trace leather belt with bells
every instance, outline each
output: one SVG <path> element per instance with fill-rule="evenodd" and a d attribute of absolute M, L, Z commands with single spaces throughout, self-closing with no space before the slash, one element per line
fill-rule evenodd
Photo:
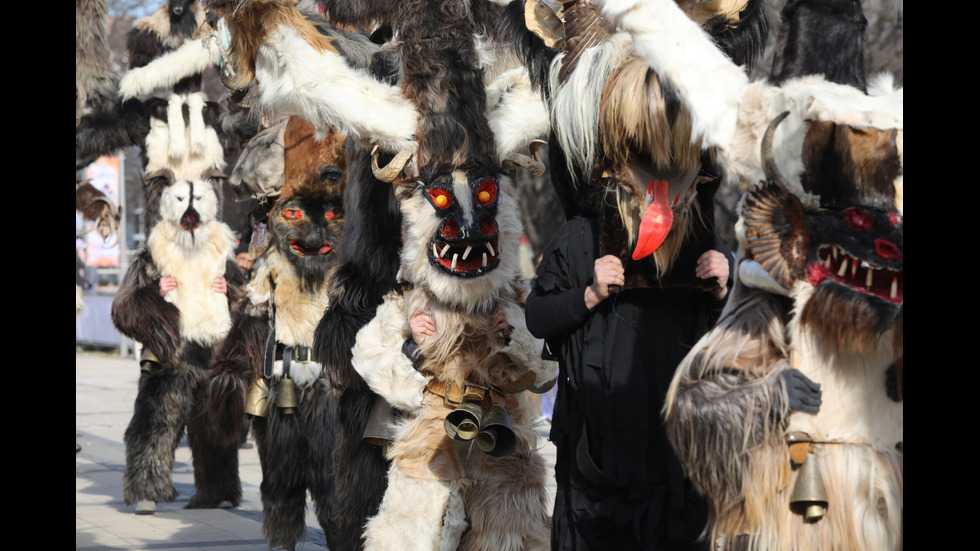
<path fill-rule="evenodd" d="M 461 384 L 454 380 L 444 381 L 433 378 L 426 385 L 425 390 L 443 398 L 447 403 L 457 405 L 464 402 L 471 403 L 481 403 L 488 399 L 492 403 L 503 403 L 504 393 L 490 386 L 476 384 L 465 381 Z M 432 373 L 424 373 L 430 375 Z"/>
<path fill-rule="evenodd" d="M 312 362 L 312 349 L 310 346 L 300 345 L 292 346 L 281 343 L 276 343 L 273 365 L 268 367 L 272 368 L 266 374 L 266 378 L 271 378 L 275 373 L 275 364 L 282 361 L 282 374 L 286 375 L 290 375 L 290 367 L 293 362 L 300 363 L 307 363 Z"/>

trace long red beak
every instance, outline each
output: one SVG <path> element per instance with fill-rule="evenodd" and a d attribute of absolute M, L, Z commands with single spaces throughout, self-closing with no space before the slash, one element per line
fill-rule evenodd
<path fill-rule="evenodd" d="M 646 211 L 641 222 L 636 246 L 632 254 L 633 260 L 638 260 L 651 254 L 659 248 L 670 231 L 673 219 L 673 211 L 668 203 L 669 183 L 665 180 L 657 180 L 651 182 L 648 192 L 652 192 L 653 199 Z"/>

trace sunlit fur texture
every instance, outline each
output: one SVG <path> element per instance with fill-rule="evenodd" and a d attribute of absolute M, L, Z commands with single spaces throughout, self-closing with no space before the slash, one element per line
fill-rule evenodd
<path fill-rule="evenodd" d="M 110 50 L 108 42 L 108 9 L 106 0 L 77 0 L 76 8 L 76 125 L 86 107 L 96 111 L 109 111 L 114 102 L 119 79 L 110 63 Z"/>
<path fill-rule="evenodd" d="M 529 370 L 536 373 L 535 391 L 547 390 L 557 377 L 557 365 L 540 359 L 540 343 L 527 332 L 521 307 L 527 288 L 520 284 L 511 287 L 502 299 L 507 320 L 514 327 L 509 344 L 490 334 L 491 312 L 467 313 L 437 300 L 420 287 L 408 291 L 406 295 L 390 294 L 372 321 L 360 331 L 353 352 L 353 365 L 373 389 L 404 413 L 402 421 L 395 421 L 388 489 L 378 514 L 369 521 L 365 536 L 369 549 L 547 549 L 550 522 L 542 458 L 537 452 L 537 433 L 531 414 L 512 394 L 507 394 L 505 406 L 518 443 L 514 452 L 506 457 L 491 457 L 478 450 L 473 442 L 454 441 L 445 434 L 444 419 L 455 408 L 443 398 L 423 390 L 430 375 L 444 381 L 466 381 L 497 386 L 513 381 Z M 401 351 L 401 343 L 411 336 L 407 320 L 421 310 L 434 317 L 438 331 L 420 344 L 421 373 Z M 406 541 L 403 533 L 412 526 L 414 536 Z"/>
<path fill-rule="evenodd" d="M 217 37 L 207 36 L 187 40 L 177 48 L 162 55 L 142 66 L 128 71 L 119 82 L 119 95 L 123 100 L 140 96 L 150 95 L 159 89 L 170 90 L 187 76 L 200 73 L 217 66 L 221 61 L 221 52 L 217 44 Z"/>
<path fill-rule="evenodd" d="M 235 238 L 231 228 L 217 220 L 217 198 L 210 182 L 177 181 L 165 191 L 161 203 L 162 221 L 157 224 L 147 241 L 148 248 L 160 273 L 172 276 L 178 281 L 178 286 L 164 297 L 181 311 L 181 333 L 184 337 L 211 345 L 220 341 L 230 328 L 231 320 L 227 296 L 212 292 L 211 287 L 214 278 L 224 275 L 227 260 L 233 257 Z M 179 219 L 189 205 L 200 213 L 202 227 L 192 232 L 181 228 Z"/>
<path fill-rule="evenodd" d="M 323 34 L 290 2 L 284 0 L 275 2 L 213 2 L 217 6 L 223 6 L 232 36 L 231 51 L 239 80 L 230 85 L 244 90 L 255 79 L 259 92 L 258 102 L 264 108 L 282 115 L 296 115 L 314 124 L 319 138 L 334 129 L 367 146 L 377 144 L 387 151 L 413 150 L 417 121 L 415 106 L 403 96 L 399 88 L 378 81 L 365 70 L 352 66 L 331 43 L 336 40 L 346 40 L 339 35 L 329 37 Z"/>
<path fill-rule="evenodd" d="M 127 35 L 127 50 L 130 69 L 141 67 L 161 56 L 180 47 L 185 41 L 190 39 L 194 33 L 206 19 L 206 12 L 196 0 L 175 0 L 160 6 L 152 15 L 138 19 L 134 24 L 133 28 Z M 201 73 L 188 73 L 174 85 L 173 92 L 184 93 L 201 90 Z M 185 9 L 178 15 L 168 8 L 180 5 Z"/>
<path fill-rule="evenodd" d="M 595 2 L 603 5 L 602 14 L 617 22 L 620 29 L 631 34 L 634 47 L 664 81 L 669 82 L 677 91 L 692 115 L 692 124 L 695 136 L 699 136 L 707 147 L 724 147 L 730 143 L 736 124 L 735 116 L 741 95 L 748 83 L 747 75 L 725 55 L 708 35 L 678 7 L 674 0 L 604 0 Z"/>
<path fill-rule="evenodd" d="M 188 182 L 177 183 L 164 191 L 158 220 L 151 225 L 147 248 L 133 260 L 114 299 L 111 313 L 114 325 L 123 334 L 139 342 L 159 359 L 160 366 L 141 375 L 133 416 L 124 434 L 126 450 L 126 471 L 124 475 L 124 499 L 128 505 L 141 500 L 171 501 L 177 497 L 171 479 L 175 450 L 185 428 L 192 453 L 196 495 L 189 501 L 188 509 L 238 505 L 241 499 L 237 442 L 225 437 L 205 412 L 203 395 L 200 391 L 210 358 L 228 331 L 232 314 L 242 302 L 244 279 L 234 260 L 234 237 L 229 227 L 214 219 L 216 210 L 214 193 L 209 184 L 196 181 L 203 225 L 196 230 L 194 238 L 180 234 L 174 218 L 182 216 L 186 203 L 177 196 L 190 197 Z M 161 297 L 159 290 L 159 279 L 165 273 L 177 278 L 178 288 Z M 218 275 L 225 277 L 228 289 L 227 295 L 215 293 L 210 286 Z"/>
<path fill-rule="evenodd" d="M 214 126 L 204 123 L 204 112 L 206 103 L 201 93 L 194 93 L 186 97 L 174 95 L 164 104 L 157 102 L 151 103 L 152 114 L 149 118 L 149 130 L 142 145 L 145 158 L 144 168 L 148 174 L 161 169 L 169 169 L 179 178 L 193 178 L 198 177 L 207 170 L 214 168 L 221 170 L 225 165 L 224 151 Z"/>

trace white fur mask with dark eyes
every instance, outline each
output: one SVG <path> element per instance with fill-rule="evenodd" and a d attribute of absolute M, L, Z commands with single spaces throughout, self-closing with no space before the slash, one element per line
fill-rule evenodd
<path fill-rule="evenodd" d="M 166 188 L 162 194 L 160 212 L 162 219 L 178 225 L 185 231 L 193 232 L 201 226 L 217 219 L 218 206 L 217 197 L 210 181 L 194 180 L 188 179 L 178 181 Z"/>

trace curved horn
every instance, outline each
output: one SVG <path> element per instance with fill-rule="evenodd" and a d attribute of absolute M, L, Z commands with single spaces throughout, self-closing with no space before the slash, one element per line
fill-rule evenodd
<path fill-rule="evenodd" d="M 773 152 L 772 145 L 776 128 L 789 114 L 789 111 L 784 111 L 774 118 L 770 123 L 762 139 L 760 149 L 760 155 L 762 160 L 763 172 L 768 180 L 782 183 L 783 181 L 778 171 Z"/>
<path fill-rule="evenodd" d="M 392 160 L 383 168 L 379 168 L 378 161 L 378 147 L 376 146 L 372 149 L 371 158 L 371 166 L 374 176 L 379 180 L 388 183 L 393 182 L 401 172 L 412 156 L 412 152 L 408 150 L 403 150 L 396 154 Z"/>
<path fill-rule="evenodd" d="M 541 176 L 544 172 L 545 169 L 544 164 L 529 156 L 516 153 L 512 153 L 503 160 L 503 167 L 509 169 L 519 166 L 526 169 L 536 176 Z"/>

